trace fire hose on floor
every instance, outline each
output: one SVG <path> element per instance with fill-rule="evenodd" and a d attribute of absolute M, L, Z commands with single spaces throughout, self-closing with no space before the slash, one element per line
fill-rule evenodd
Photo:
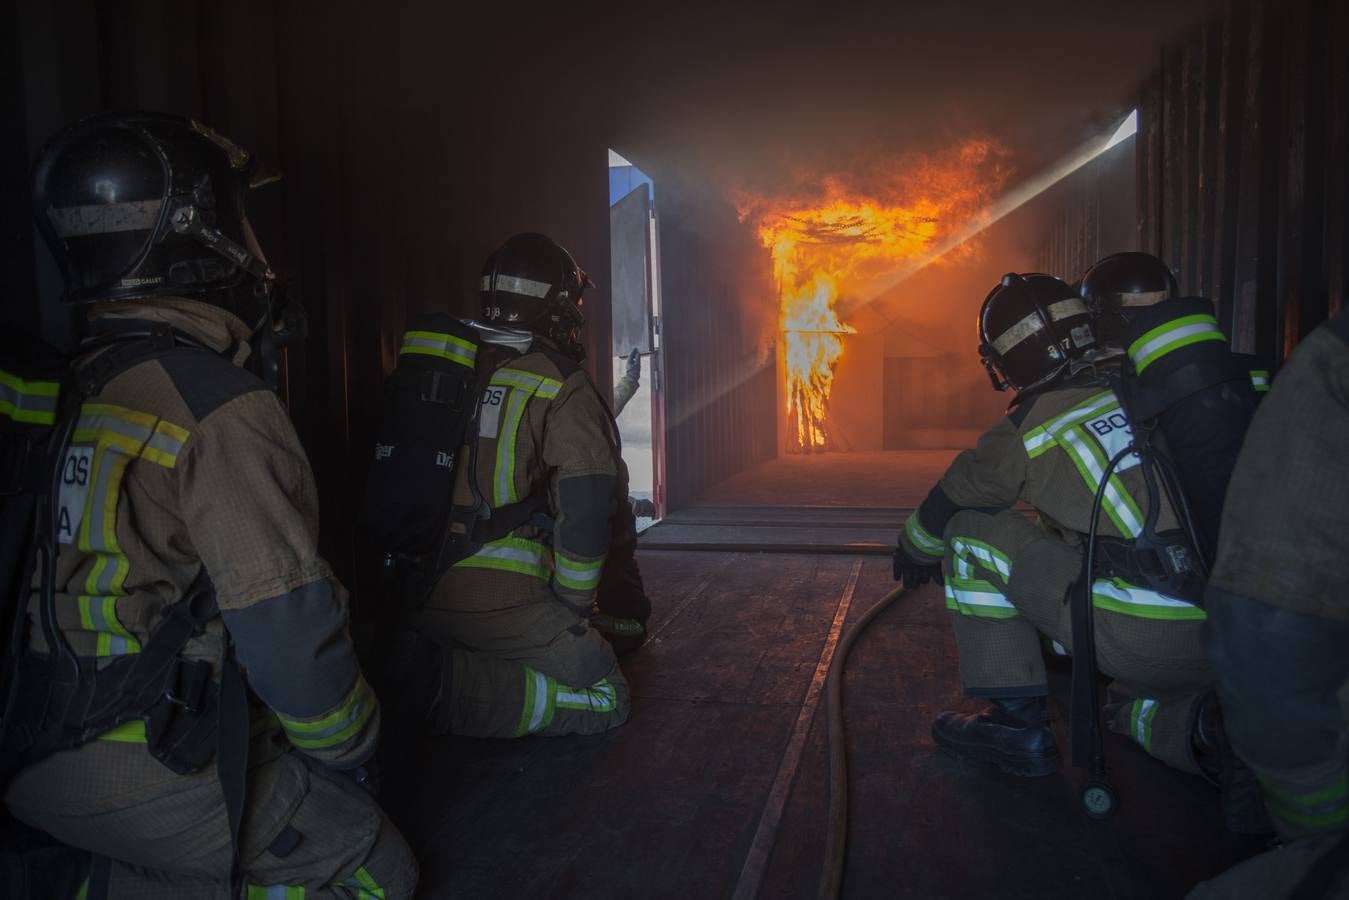
<path fill-rule="evenodd" d="M 829 807 L 824 865 L 817 892 L 818 900 L 833 900 L 839 896 L 846 857 L 848 826 L 848 784 L 846 746 L 843 717 L 843 685 L 847 659 L 853 644 L 878 615 L 906 592 L 902 586 L 896 586 L 863 614 L 843 635 L 833 658 L 826 684 L 830 771 L 829 788 Z"/>

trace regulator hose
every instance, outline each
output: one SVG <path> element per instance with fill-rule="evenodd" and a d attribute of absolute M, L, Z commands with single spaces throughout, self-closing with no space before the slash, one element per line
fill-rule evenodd
<path fill-rule="evenodd" d="M 844 633 L 834 656 L 826 682 L 830 768 L 829 791 L 829 807 L 824 864 L 817 892 L 818 900 L 833 900 L 839 896 L 845 863 L 848 826 L 848 780 L 843 708 L 843 684 L 847 658 L 855 641 L 877 616 L 906 592 L 902 585 L 898 585 L 869 609 Z"/>

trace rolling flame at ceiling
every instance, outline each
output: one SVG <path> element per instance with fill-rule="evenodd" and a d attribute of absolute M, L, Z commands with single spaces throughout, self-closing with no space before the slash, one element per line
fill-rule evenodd
<path fill-rule="evenodd" d="M 779 300 L 779 326 L 782 333 L 787 417 L 797 447 L 808 451 L 827 447 L 827 405 L 837 364 L 844 352 L 844 336 L 856 330 L 840 319 L 834 306 L 840 298 L 855 298 L 886 278 L 902 263 L 927 256 L 933 249 L 976 223 L 1006 180 L 1005 151 L 991 140 L 968 140 L 934 156 L 907 154 L 861 171 L 804 180 L 790 194 L 773 196 L 742 194 L 738 203 L 741 220 L 753 219 L 763 246 L 771 251 Z M 965 240 L 945 260 L 959 260 L 977 251 L 977 241 Z"/>

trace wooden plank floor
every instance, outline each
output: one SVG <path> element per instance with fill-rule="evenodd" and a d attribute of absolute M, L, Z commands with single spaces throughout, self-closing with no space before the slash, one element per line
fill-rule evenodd
<path fill-rule="evenodd" d="M 730 897 L 745 876 L 746 860 L 856 557 L 834 555 L 642 551 L 641 562 L 654 605 L 652 641 L 624 661 L 635 695 L 632 719 L 622 729 L 599 737 L 495 741 L 460 738 L 427 739 L 411 761 L 423 775 L 409 793 L 384 799 L 422 857 L 424 897 L 667 897 L 684 899 Z M 844 894 L 850 897 L 1179 897 L 1194 883 L 1257 848 L 1222 834 L 1214 792 L 1196 779 L 1175 773 L 1121 742 L 1110 744 L 1112 777 L 1124 800 L 1117 820 L 1090 824 L 1078 810 L 1075 772 L 1025 782 L 948 760 L 933 748 L 927 730 L 935 712 L 968 702 L 959 699 L 954 645 L 938 595 L 927 587 L 882 616 L 855 649 L 847 683 L 853 794 L 853 833 Z M 822 703 L 810 730 L 761 879 L 760 897 L 813 897 L 824 840 L 826 754 Z M 887 560 L 864 559 L 849 618 L 854 619 L 891 587 Z"/>

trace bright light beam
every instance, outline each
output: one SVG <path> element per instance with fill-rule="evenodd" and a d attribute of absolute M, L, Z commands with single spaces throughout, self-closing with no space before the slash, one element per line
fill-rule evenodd
<path fill-rule="evenodd" d="M 923 256 L 896 270 L 882 287 L 867 298 L 841 304 L 839 319 L 847 321 L 860 309 L 892 290 L 904 281 L 1032 200 L 1109 150 L 1137 133 L 1138 113 L 1135 108 L 1108 137 L 1093 139 L 1031 179 L 1004 195 L 976 216 L 960 231 Z"/>

